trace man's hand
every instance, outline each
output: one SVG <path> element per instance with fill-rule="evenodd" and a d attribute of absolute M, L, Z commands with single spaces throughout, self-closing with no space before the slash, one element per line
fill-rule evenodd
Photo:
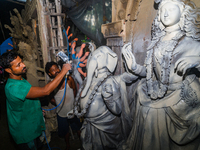
<path fill-rule="evenodd" d="M 61 71 L 65 71 L 67 73 L 70 69 L 71 71 L 71 66 L 72 68 L 71 64 L 67 63 L 65 65 L 64 63 Z"/>
<path fill-rule="evenodd" d="M 126 63 L 126 64 L 130 70 L 134 71 L 134 69 L 136 69 L 137 64 L 135 60 L 135 58 L 131 51 L 132 50 L 131 43 L 128 43 L 124 45 L 122 49 L 122 53 L 125 59 Z"/>
<path fill-rule="evenodd" d="M 187 56 L 189 57 L 185 57 L 178 59 L 176 63 L 175 64 L 174 72 L 180 72 L 184 75 L 188 69 L 190 69 L 196 67 L 200 65 L 200 57 L 198 56 Z"/>

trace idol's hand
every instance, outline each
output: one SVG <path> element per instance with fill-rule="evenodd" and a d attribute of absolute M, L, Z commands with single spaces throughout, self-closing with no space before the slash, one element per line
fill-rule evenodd
<path fill-rule="evenodd" d="M 73 50 L 76 46 L 76 41 L 73 41 L 71 47 Z"/>
<path fill-rule="evenodd" d="M 174 71 L 176 72 L 180 72 L 184 75 L 188 69 L 194 68 L 198 68 L 200 65 L 200 57 L 198 56 L 187 56 L 189 57 L 185 57 L 178 59 L 176 63 L 175 62 L 175 66 Z"/>
<path fill-rule="evenodd" d="M 113 95 L 113 92 L 112 85 L 108 83 L 109 84 L 105 84 L 103 87 L 102 92 L 103 97 L 106 97 L 107 98 Z"/>
<path fill-rule="evenodd" d="M 125 59 L 127 67 L 131 70 L 134 71 L 136 68 L 137 64 L 134 56 L 132 52 L 130 51 L 132 50 L 131 43 L 128 43 L 124 45 L 122 49 L 122 53 Z"/>
<path fill-rule="evenodd" d="M 118 84 L 119 83 L 117 83 L 113 81 L 112 84 L 108 83 L 105 83 L 102 88 L 102 95 L 104 98 L 108 98 L 112 96 L 113 96 L 114 101 L 115 100 L 120 97 L 120 88 Z"/>

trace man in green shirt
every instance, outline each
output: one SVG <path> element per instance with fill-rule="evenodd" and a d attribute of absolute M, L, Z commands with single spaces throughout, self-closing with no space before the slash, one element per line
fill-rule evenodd
<path fill-rule="evenodd" d="M 40 102 L 38 98 L 48 95 L 57 87 L 63 78 L 66 73 L 71 69 L 71 64 L 64 64 L 61 72 L 57 75 L 58 76 L 44 87 L 32 87 L 22 76 L 26 71 L 26 67 L 21 58 L 20 59 L 20 55 L 14 52 L 10 51 L 3 54 L 0 59 L 0 66 L 2 66 L 9 75 L 5 88 L 5 93 L 7 98 L 6 102 L 7 104 L 7 108 L 8 124 L 10 132 L 14 140 L 18 145 L 20 149 L 25 150 L 37 150 L 41 143 L 39 139 L 41 135 L 43 130 L 45 130 L 45 126 L 42 113 L 41 106 Z"/>

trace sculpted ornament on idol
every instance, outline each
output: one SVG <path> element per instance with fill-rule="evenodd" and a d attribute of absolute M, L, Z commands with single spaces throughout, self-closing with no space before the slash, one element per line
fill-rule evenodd
<path fill-rule="evenodd" d="M 81 132 L 81 138 L 84 149 L 89 150 L 98 149 L 96 150 L 109 149 L 117 149 L 119 143 L 127 138 L 130 132 L 132 124 L 132 121 L 130 117 L 130 110 L 126 92 L 126 87 L 125 83 L 129 83 L 135 80 L 135 76 L 130 73 L 125 72 L 121 75 L 114 76 L 113 73 L 117 65 L 118 59 L 117 54 L 112 51 L 108 46 L 102 46 L 92 52 L 89 56 L 87 64 L 87 76 L 78 92 L 74 105 L 74 114 L 79 117 L 84 117 L 84 120 Z"/>

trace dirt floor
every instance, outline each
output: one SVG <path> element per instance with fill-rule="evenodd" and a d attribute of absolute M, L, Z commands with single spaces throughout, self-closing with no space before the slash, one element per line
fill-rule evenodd
<path fill-rule="evenodd" d="M 18 150 L 17 146 L 11 136 L 8 129 L 7 119 L 6 108 L 6 99 L 4 91 L 4 89 L 3 85 L 0 85 L 0 150 Z M 66 147 L 64 139 L 60 138 L 57 133 L 58 132 L 53 132 L 52 134 L 51 141 L 49 144 L 52 150 L 65 150 Z M 71 136 L 70 138 L 71 150 L 76 150 L 81 149 L 81 143 L 77 135 L 75 133 L 74 138 L 73 140 Z M 48 146 L 46 145 L 44 145 L 42 150 L 48 150 Z"/>

